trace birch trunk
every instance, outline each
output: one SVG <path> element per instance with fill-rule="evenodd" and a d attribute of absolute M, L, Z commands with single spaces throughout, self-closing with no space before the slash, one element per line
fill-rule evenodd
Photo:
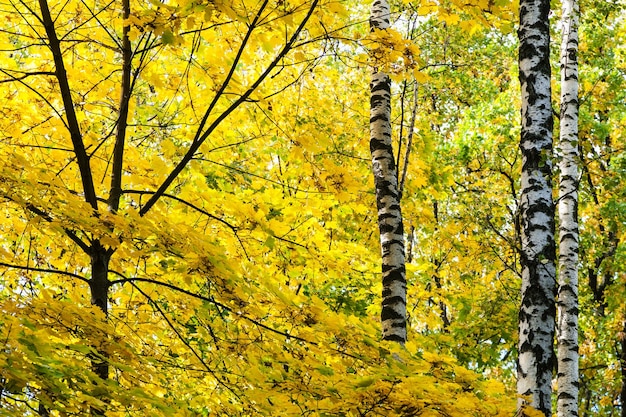
<path fill-rule="evenodd" d="M 391 81 L 387 74 L 374 67 L 370 85 L 371 94 L 370 131 L 370 147 L 375 184 L 382 257 L 382 310 L 381 314 L 382 328 L 382 338 L 402 343 L 406 342 L 406 282 L 403 226 L 399 200 L 397 167 L 392 149 L 391 108 Z M 388 0 L 373 0 L 370 22 L 371 31 L 389 29 L 390 19 L 390 8 Z"/>
<path fill-rule="evenodd" d="M 579 6 L 577 0 L 562 0 L 562 20 L 561 67 L 561 110 L 560 114 L 559 165 L 560 170 L 558 216 L 559 214 L 559 242 L 558 333 L 557 339 L 558 363 L 557 385 L 558 383 L 557 412 L 558 417 L 571 417 L 578 416 L 578 293 L 578 264 L 579 238 L 577 214 L 578 210 L 578 184 L 579 180 L 578 155 L 578 66 L 577 62 Z"/>
<path fill-rule="evenodd" d="M 520 0 L 520 25 L 518 33 L 520 42 L 519 59 L 519 73 L 522 103 L 521 114 L 521 137 L 522 165 L 520 206 L 522 226 L 522 254 L 521 258 L 522 274 L 521 303 L 519 315 L 518 374 L 517 391 L 520 396 L 519 405 L 523 416 L 523 408 L 527 406 L 538 410 L 547 416 L 551 416 L 551 383 L 554 360 L 553 346 L 556 308 L 555 303 L 556 290 L 554 226 L 554 207 L 551 182 L 552 170 L 551 159 L 553 122 L 551 100 L 549 49 L 550 41 L 548 16 L 550 8 L 550 0 Z"/>
<path fill-rule="evenodd" d="M 618 336 L 620 348 L 619 356 L 619 360 L 621 372 L 621 376 L 622 384 L 620 392 L 621 417 L 626 417 L 626 337 L 623 335 L 626 335 L 626 320 L 623 318 L 622 330 L 621 335 Z"/>

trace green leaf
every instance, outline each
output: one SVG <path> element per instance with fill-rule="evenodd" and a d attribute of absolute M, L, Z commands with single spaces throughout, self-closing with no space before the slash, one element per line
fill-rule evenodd
<path fill-rule="evenodd" d="M 171 30 L 167 29 L 163 32 L 161 38 L 164 45 L 170 45 L 174 43 L 175 37 Z"/>

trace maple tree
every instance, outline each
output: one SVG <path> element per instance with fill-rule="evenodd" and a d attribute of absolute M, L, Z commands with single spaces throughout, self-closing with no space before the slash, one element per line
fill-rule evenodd
<path fill-rule="evenodd" d="M 514 415 L 516 404 L 514 366 L 520 279 L 520 158 L 518 154 L 520 102 L 513 31 L 518 7 L 507 1 L 390 2 L 389 29 L 370 31 L 370 3 L 322 0 L 292 1 L 29 1 L 0 1 L 0 152 L 3 163 L 0 169 L 0 328 L 5 344 L 0 353 L 0 415 L 402 415 L 465 416 Z M 582 3 L 580 54 L 580 150 L 582 179 L 580 191 L 581 415 L 607 415 L 620 400 L 619 365 L 624 356 L 622 289 L 624 196 L 623 145 L 623 55 L 598 53 L 597 45 L 618 45 L 625 34 L 618 4 Z M 380 341 L 384 337 L 379 216 L 370 152 L 370 77 L 374 67 L 389 75 L 390 116 L 385 135 L 395 150 L 397 193 L 406 227 L 406 343 Z"/>

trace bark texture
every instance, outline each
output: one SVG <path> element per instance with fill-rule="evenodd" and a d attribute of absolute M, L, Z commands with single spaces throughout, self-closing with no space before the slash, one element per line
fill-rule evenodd
<path fill-rule="evenodd" d="M 92 246 L 91 261 L 91 267 L 92 275 L 89 281 L 91 296 L 91 304 L 98 307 L 108 318 L 108 307 L 110 282 L 108 278 L 108 269 L 111 256 L 111 251 L 105 248 L 96 240 Z M 109 365 L 106 359 L 106 355 L 102 354 L 102 358 L 94 358 L 92 362 L 94 371 L 101 379 L 107 379 L 109 374 Z"/>
<path fill-rule="evenodd" d="M 579 6 L 577 0 L 562 0 L 562 36 L 560 60 L 561 86 L 560 136 L 558 148 L 560 173 L 558 214 L 559 218 L 559 256 L 557 348 L 558 365 L 557 383 L 558 387 L 557 406 L 557 417 L 578 417 L 579 370 L 578 365 L 578 260 L 579 247 L 578 208 L 579 159 L 578 152 L 578 62 L 577 64 Z"/>
<path fill-rule="evenodd" d="M 520 25 L 518 33 L 520 42 L 519 59 L 519 73 L 522 103 L 521 114 L 521 136 L 522 168 L 520 205 L 522 228 L 522 254 L 521 258 L 522 274 L 521 305 L 519 315 L 518 374 L 517 391 L 520 396 L 519 407 L 532 407 L 551 417 L 551 383 L 554 358 L 553 342 L 554 338 L 556 307 L 555 301 L 556 293 L 554 225 L 554 205 L 551 186 L 552 166 L 551 162 L 553 121 L 551 99 L 549 49 L 550 40 L 548 15 L 550 7 L 550 0 L 520 0 Z"/>
<path fill-rule="evenodd" d="M 381 314 L 383 339 L 402 343 L 406 341 L 406 286 L 404 236 L 398 185 L 398 173 L 392 147 L 391 108 L 391 81 L 387 74 L 375 68 L 372 74 L 370 86 L 371 91 L 370 132 L 370 147 L 375 184 L 382 257 L 382 310 Z M 371 31 L 389 29 L 390 19 L 390 8 L 388 0 L 373 0 L 370 21 Z"/>

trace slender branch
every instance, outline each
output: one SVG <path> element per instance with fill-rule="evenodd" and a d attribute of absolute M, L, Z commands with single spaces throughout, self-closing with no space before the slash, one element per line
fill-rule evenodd
<path fill-rule="evenodd" d="M 89 245 L 84 242 L 77 236 L 75 232 L 65 227 L 63 229 L 67 236 L 83 250 L 87 254 L 91 253 L 91 249 Z M 52 222 L 53 220 L 51 216 L 46 212 L 38 208 L 31 204 L 27 204 L 24 208 L 33 213 L 39 216 L 48 222 Z M 11 201 L 13 201 L 9 196 L 4 196 Z"/>
<path fill-rule="evenodd" d="M 63 191 L 75 196 L 79 196 L 82 194 L 81 193 L 75 190 L 68 188 L 64 188 Z M 38 181 L 37 184 L 50 188 L 54 187 L 54 185 L 48 182 L 42 181 Z M 101 197 L 97 197 L 97 201 L 104 203 L 107 203 L 107 200 Z M 35 146 L 27 145 L 25 146 L 29 147 L 33 147 Z M 21 145 L 16 145 L 19 146 Z"/>
<path fill-rule="evenodd" d="M 169 194 L 165 193 L 161 196 L 175 200 L 210 218 L 218 221 L 230 228 L 233 233 L 237 239 L 247 259 L 250 260 L 249 255 L 242 241 L 239 236 L 237 227 L 229 223 L 225 220 L 212 214 L 201 208 L 183 199 L 176 196 Z M 122 190 L 121 194 L 154 195 L 155 191 L 129 190 Z"/>
<path fill-rule="evenodd" d="M 5 143 L 8 145 L 21 148 L 43 149 L 49 150 L 53 150 L 65 152 L 73 153 L 73 150 L 71 149 L 64 148 L 51 146 L 35 145 L 31 144 L 11 143 L 7 141 Z M 8 139 L 13 139 L 12 137 L 8 137 Z"/>
<path fill-rule="evenodd" d="M 206 153 L 216 152 L 221 150 L 226 149 L 240 145 L 245 144 L 252 141 L 256 139 L 260 136 L 256 136 L 236 142 L 224 144 L 225 145 L 216 146 L 211 149 L 207 150 Z"/>
<path fill-rule="evenodd" d="M 406 94 L 407 82 L 405 79 L 402 84 L 402 90 L 400 100 L 400 117 L 398 141 L 398 147 L 397 154 L 395 159 L 398 164 L 398 170 L 396 173 L 397 176 L 399 173 L 399 168 L 402 146 L 402 142 L 404 133 L 405 113 L 405 100 Z M 399 195 L 401 196 L 400 188 L 399 190 Z M 396 178 L 397 182 L 400 178 Z"/>
<path fill-rule="evenodd" d="M 399 197 L 398 198 L 399 202 L 402 198 L 404 185 L 408 168 L 409 158 L 412 145 L 413 138 L 413 134 L 415 123 L 417 110 L 418 94 L 418 84 L 419 83 L 415 82 L 413 92 L 413 104 L 411 116 L 407 137 L 406 152 L 405 150 L 403 169 L 401 178 L 399 183 L 398 192 Z"/>
<path fill-rule="evenodd" d="M 186 166 L 192 159 L 201 145 L 221 123 L 225 119 L 237 108 L 248 99 L 248 98 L 269 75 L 272 71 L 291 49 L 306 24 L 312 15 L 317 6 L 319 0 L 314 0 L 311 5 L 308 12 L 290 39 L 268 67 L 239 99 L 232 103 L 207 129 L 198 139 L 193 142 L 188 151 L 182 159 L 146 204 L 140 211 L 140 215 L 145 215 L 165 192 Z"/>
<path fill-rule="evenodd" d="M 493 255 L 495 255 L 505 268 L 515 274 L 518 278 L 522 279 L 522 275 L 517 265 L 517 261 L 515 258 L 512 260 L 513 264 L 509 263 L 507 259 L 509 257 L 503 256 L 502 252 L 502 247 L 493 243 L 488 242 L 487 245 Z M 511 301 L 515 298 L 511 297 Z M 514 252 L 517 253 L 517 251 Z"/>
<path fill-rule="evenodd" d="M 279 335 L 292 339 L 315 345 L 318 343 L 272 328 L 255 319 L 240 313 L 225 305 L 217 301 L 212 297 L 206 297 L 179 287 L 175 285 L 147 278 L 136 277 L 126 278 L 126 277 L 118 280 L 114 280 L 110 282 L 111 285 L 128 283 L 141 282 L 162 286 L 184 294 L 193 298 L 199 299 L 213 304 L 218 307 L 250 322 L 262 328 Z M 123 277 L 123 275 L 115 271 L 110 270 L 111 273 Z"/>
<path fill-rule="evenodd" d="M 291 190 L 295 192 L 301 192 L 309 194 L 333 194 L 329 191 L 325 191 L 309 190 L 296 187 L 265 177 L 234 167 L 218 162 L 205 158 L 200 157 L 196 157 L 192 159 L 214 164 L 236 172 L 266 181 L 270 183 L 275 184 L 280 186 Z"/>
<path fill-rule="evenodd" d="M 98 208 L 97 199 L 88 157 L 84 145 L 80 128 L 76 114 L 64 62 L 59 40 L 56 33 L 53 21 L 51 17 L 49 8 L 46 0 L 39 0 L 41 16 L 55 64 L 56 72 L 56 77 L 58 81 L 65 110 L 68 127 L 81 177 L 86 200 L 96 212 Z"/>
<path fill-rule="evenodd" d="M 117 122 L 116 138 L 113 153 L 113 162 L 111 178 L 109 201 L 109 207 L 113 213 L 118 212 L 122 189 L 123 159 L 126 133 L 128 120 L 129 106 L 132 90 L 131 80 L 132 60 L 133 55 L 129 35 L 130 26 L 126 23 L 123 28 L 122 43 L 121 47 L 122 51 L 122 80 L 119 116 Z M 125 23 L 130 16 L 130 0 L 122 0 L 123 12 L 123 17 Z"/>
<path fill-rule="evenodd" d="M 123 274 L 113 270 L 108 271 L 123 278 L 117 280 L 111 281 L 109 285 L 139 282 L 143 282 L 152 284 L 162 286 L 189 296 L 198 299 L 208 302 L 222 309 L 254 324 L 259 327 L 284 337 L 317 346 L 321 346 L 319 343 L 272 328 L 244 314 L 235 311 L 224 304 L 217 301 L 212 297 L 206 297 L 181 288 L 175 285 L 147 278 L 134 277 L 130 278 L 125 277 Z M 354 355 L 336 348 L 329 348 L 329 349 L 346 356 L 355 359 L 363 359 L 357 355 Z"/>
<path fill-rule="evenodd" d="M 23 74 L 22 76 L 11 76 L 11 78 L 10 79 L 6 79 L 0 80 L 0 84 L 3 83 L 13 82 L 17 81 L 21 81 L 31 76 L 43 75 L 54 76 L 55 74 L 54 72 L 44 71 L 27 72 L 10 70 L 6 70 L 2 69 L 2 73 L 6 73 L 7 71 L 16 72 Z"/>
<path fill-rule="evenodd" d="M 264 96 L 263 99 L 266 100 L 279 94 L 286 90 L 288 88 L 299 83 L 304 76 L 308 73 L 313 71 L 313 70 L 326 55 L 324 54 L 309 61 L 307 64 L 293 80 L 274 91 Z M 285 67 L 287 65 L 281 65 L 281 67 Z"/>
<path fill-rule="evenodd" d="M 491 221 L 492 217 L 491 215 L 487 215 L 485 219 L 486 222 L 489 227 L 501 240 L 505 242 L 513 249 L 518 253 L 521 253 L 521 249 L 515 242 L 515 236 L 512 238 L 503 235 L 503 233 L 499 231 Z"/>
<path fill-rule="evenodd" d="M 28 18 L 19 10 L 17 8 L 13 2 L 11 2 L 11 3 L 15 10 L 29 27 L 30 28 L 38 35 L 40 35 L 39 34 Z M 39 23 L 43 24 L 44 22 L 26 2 L 22 0 L 18 2 L 29 11 L 32 15 Z"/>
<path fill-rule="evenodd" d="M 193 354 L 196 358 L 205 368 L 208 372 L 216 378 L 216 380 L 237 397 L 240 398 L 238 394 L 216 374 L 214 370 L 203 360 L 200 354 L 196 351 L 182 334 L 178 330 L 167 316 L 163 310 L 155 300 L 153 300 L 151 296 L 147 294 L 140 288 L 131 281 L 131 285 L 138 290 L 161 315 L 167 323 L 171 330 L 176 334 L 178 338 Z"/>
<path fill-rule="evenodd" d="M 221 218 L 216 216 L 197 206 L 181 198 L 164 192 L 161 196 L 172 199 L 181 203 L 206 216 L 210 218 L 220 222 L 229 228 L 236 233 L 237 231 L 237 227 L 229 223 Z M 122 194 L 152 195 L 156 193 L 155 191 L 133 190 L 123 190 Z"/>
<path fill-rule="evenodd" d="M 33 272 L 52 273 L 67 276 L 78 279 L 89 284 L 89 280 L 77 274 L 65 271 L 54 269 L 39 268 L 35 267 L 25 266 L 10 264 L 4 262 L 0 262 L 0 266 L 3 266 L 9 268 L 16 269 L 25 270 Z"/>
<path fill-rule="evenodd" d="M 34 412 L 38 414 L 38 410 L 31 405 L 30 406 L 29 400 L 20 399 L 20 398 L 12 396 L 13 395 L 8 394 L 8 391 L 2 390 L 2 394 L 3 397 L 15 402 L 24 404 L 25 406 Z"/>
<path fill-rule="evenodd" d="M 273 237 L 281 241 L 304 248 L 304 249 L 308 249 L 308 246 L 304 245 L 305 244 L 298 243 L 294 241 L 275 235 L 273 235 Z M 287 235 L 282 235 L 285 236 Z"/>
<path fill-rule="evenodd" d="M 115 43 L 118 48 L 122 47 L 119 43 L 118 39 L 112 35 L 107 26 L 107 25 L 100 21 L 98 15 L 99 15 L 109 8 L 109 7 L 118 0 L 112 0 L 107 4 L 102 7 L 97 13 L 89 7 L 84 0 L 80 0 L 83 6 L 88 10 L 91 15 L 91 18 L 87 19 L 77 26 L 74 27 L 63 36 L 60 40 L 63 40 L 73 32 L 77 30 L 81 27 L 88 24 L 93 18 L 98 23 L 99 27 L 104 30 L 107 34 Z M 113 47 L 106 45 L 102 42 L 96 42 L 100 45 L 108 48 L 113 50 Z"/>
<path fill-rule="evenodd" d="M 237 66 L 252 33 L 256 28 L 261 16 L 269 1 L 270 0 L 264 0 L 255 17 L 249 26 L 246 34 L 243 39 L 238 51 L 227 75 L 223 82 L 206 111 L 197 130 L 196 134 L 192 142 L 195 143 L 200 140 L 202 132 L 207 121 L 215 106 L 223 94 L 232 79 Z"/>
<path fill-rule="evenodd" d="M 49 106 L 52 110 L 61 120 L 64 126 L 68 127 L 67 123 L 63 118 L 61 114 L 48 99 L 42 94 L 30 85 L 22 80 L 24 79 L 19 79 L 6 71 L 4 69 L 0 69 L 0 72 L 10 77 L 14 80 L 18 82 L 38 96 L 41 100 Z"/>

